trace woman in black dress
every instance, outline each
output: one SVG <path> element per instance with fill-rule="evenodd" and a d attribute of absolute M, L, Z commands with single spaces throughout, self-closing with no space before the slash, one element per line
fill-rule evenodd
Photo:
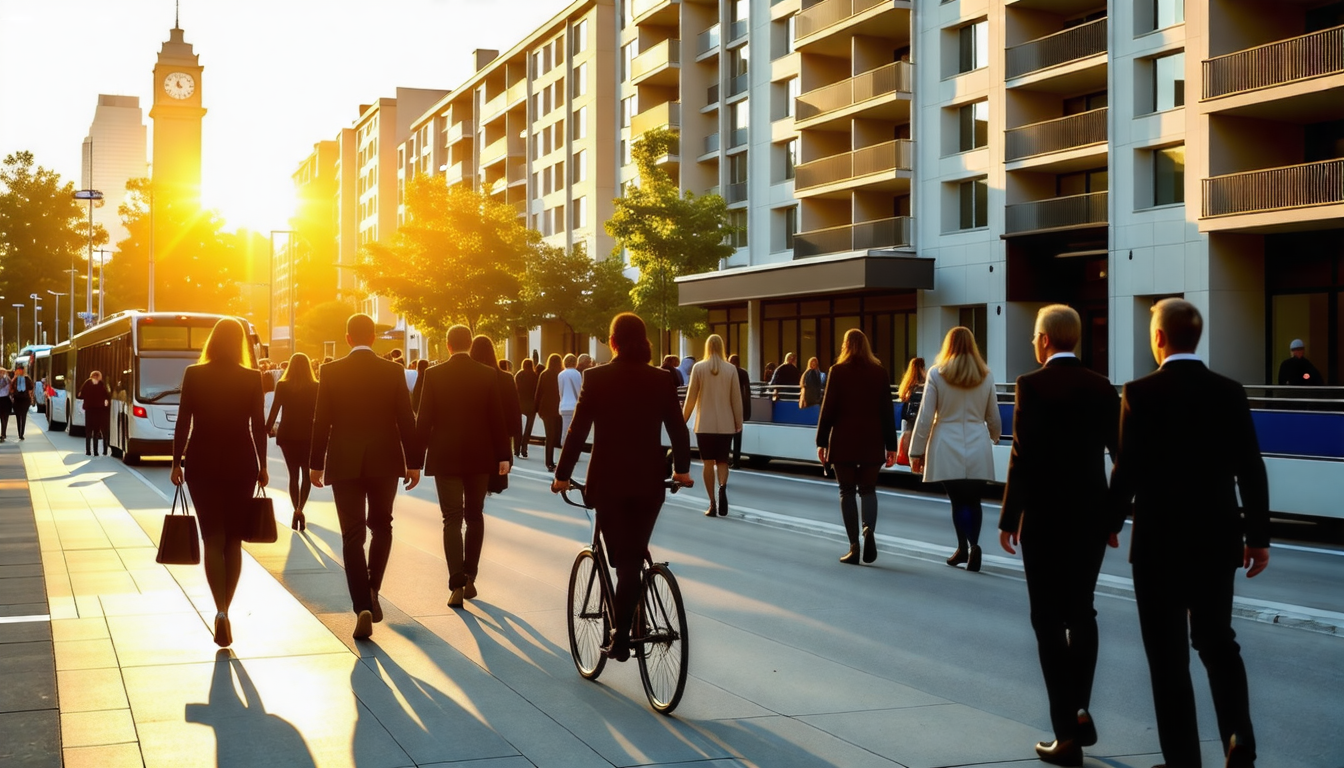
<path fill-rule="evenodd" d="M 558 354 L 551 354 L 544 369 L 539 375 L 535 399 L 537 414 L 542 420 L 545 431 L 545 460 L 547 471 L 554 472 L 555 466 L 554 451 L 563 444 L 562 421 L 559 408 L 560 398 L 558 377 L 563 368 L 562 357 Z"/>
<path fill-rule="evenodd" d="M 520 421 L 525 417 L 526 423 L 516 447 L 515 456 L 523 458 L 528 458 L 528 447 L 531 437 L 535 418 L 537 414 L 536 401 L 536 393 L 538 376 L 535 370 L 535 365 L 530 358 L 525 358 L 522 362 L 519 370 L 514 377 L 515 386 L 520 412 Z"/>
<path fill-rule="evenodd" d="M 187 487 L 194 502 L 204 544 L 203 564 L 217 610 L 214 641 L 223 648 L 232 642 L 228 612 L 241 572 L 241 542 L 248 518 L 242 514 L 255 487 L 268 485 L 262 379 L 247 348 L 243 326 L 232 317 L 218 320 L 197 363 L 185 370 L 174 436 L 171 479 L 175 485 L 183 484 L 185 459 Z"/>
<path fill-rule="evenodd" d="M 285 460 L 289 476 L 288 490 L 293 508 L 291 528 L 302 531 L 306 529 L 304 510 L 311 488 L 308 463 L 318 386 L 317 379 L 313 376 L 310 359 L 304 353 L 294 353 L 284 374 L 277 384 L 271 409 L 266 424 L 266 433 L 275 435 Z M 282 416 L 276 429 L 277 415 Z"/>

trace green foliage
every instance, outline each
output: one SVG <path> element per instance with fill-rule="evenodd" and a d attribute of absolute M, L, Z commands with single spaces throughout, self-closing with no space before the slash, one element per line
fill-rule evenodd
<path fill-rule="evenodd" d="M 367 243 L 356 271 L 370 293 L 391 298 L 393 308 L 430 335 L 442 337 L 449 326 L 460 322 L 474 329 L 514 317 L 527 261 L 540 245 L 540 234 L 521 226 L 516 208 L 463 186 L 446 187 L 440 180 L 422 176 L 408 183 L 405 197 L 406 221 L 389 244 Z"/>
<path fill-rule="evenodd" d="M 640 185 L 627 189 L 625 196 L 616 200 L 613 216 L 606 224 L 606 231 L 617 241 L 617 249 L 629 251 L 631 264 L 639 270 L 640 276 L 631 295 L 637 312 L 654 328 L 698 335 L 704 332 L 705 311 L 697 307 L 679 307 L 677 277 L 711 271 L 734 252 L 726 240 L 735 231 L 728 222 L 726 202 L 718 195 L 696 195 L 689 191 L 683 192 L 657 161 L 675 148 L 678 140 L 676 133 L 663 129 L 646 132 L 631 150 L 639 172 Z"/>
<path fill-rule="evenodd" d="M 533 327 L 546 320 L 555 320 L 565 324 L 573 334 L 592 336 L 604 341 L 612 316 L 634 307 L 630 295 L 634 283 L 624 275 L 623 266 L 619 259 L 593 260 L 581 245 L 567 251 L 562 248 L 541 244 L 533 253 L 527 264 L 521 291 L 518 324 L 524 327 Z"/>
<path fill-rule="evenodd" d="M 317 305 L 297 317 L 295 331 L 298 351 L 304 352 L 314 359 L 322 359 L 325 341 L 337 342 L 337 351 L 344 350 L 344 343 L 347 319 L 358 310 L 353 304 L 338 300 L 325 302 Z"/>

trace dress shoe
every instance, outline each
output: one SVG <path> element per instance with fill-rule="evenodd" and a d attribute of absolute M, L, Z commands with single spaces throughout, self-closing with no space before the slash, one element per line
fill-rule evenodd
<path fill-rule="evenodd" d="M 630 658 L 631 652 L 628 639 L 619 642 L 615 637 L 613 632 L 606 643 L 599 649 L 603 655 L 612 660 L 618 662 L 625 662 Z"/>
<path fill-rule="evenodd" d="M 216 615 L 214 641 L 220 647 L 229 647 L 232 641 L 230 621 L 224 612 L 220 612 Z"/>
<path fill-rule="evenodd" d="M 1088 711 L 1084 709 L 1079 711 L 1077 719 L 1078 724 L 1073 741 L 1081 747 L 1088 747 L 1093 746 L 1097 743 L 1098 737 L 1094 722 Z"/>
<path fill-rule="evenodd" d="M 860 546 L 856 543 L 852 543 L 848 552 L 840 558 L 840 562 L 846 564 L 854 564 L 856 565 L 860 563 Z"/>
<path fill-rule="evenodd" d="M 366 610 L 359 612 L 354 630 L 352 634 L 354 639 L 367 639 L 372 635 L 373 629 L 373 619 L 370 611 Z"/>
<path fill-rule="evenodd" d="M 1226 759 L 1225 768 L 1254 768 L 1254 756 L 1252 752 L 1249 748 L 1237 743 L 1237 737 L 1234 733 L 1230 740 Z"/>
<path fill-rule="evenodd" d="M 718 512 L 716 502 L 711 498 L 710 504 L 704 515 L 708 517 L 713 517 L 717 516 Z"/>
<path fill-rule="evenodd" d="M 463 588 L 463 598 L 469 600 L 477 598 L 478 592 L 474 582 L 474 576 L 468 576 L 465 584 Z"/>
<path fill-rule="evenodd" d="M 1079 767 L 1083 765 L 1083 755 L 1082 748 L 1076 742 L 1069 740 L 1062 741 L 1057 740 L 1047 743 L 1042 741 L 1036 745 L 1035 749 L 1041 761 L 1054 765 L 1074 767 Z"/>
<path fill-rule="evenodd" d="M 371 603 L 371 607 L 370 611 L 371 617 L 373 623 L 379 623 L 383 621 L 383 611 L 379 599 L 378 593 L 375 589 L 370 589 Z"/>
<path fill-rule="evenodd" d="M 549 472 L 554 473 L 556 469 L 556 465 L 548 463 L 546 466 L 546 470 Z"/>
<path fill-rule="evenodd" d="M 727 516 L 729 511 L 728 499 L 726 489 L 726 484 L 719 486 L 718 493 L 718 516 Z"/>
<path fill-rule="evenodd" d="M 953 554 L 953 555 L 946 559 L 946 565 L 954 567 L 967 562 L 968 558 L 965 550 L 959 547 Z"/>
<path fill-rule="evenodd" d="M 306 516 L 302 510 L 295 510 L 292 517 L 291 524 L 291 529 L 298 531 L 306 531 Z"/>
<path fill-rule="evenodd" d="M 451 607 L 458 607 L 462 606 L 464 597 L 464 587 L 459 587 L 454 589 L 453 589 L 447 602 L 447 605 Z"/>
<path fill-rule="evenodd" d="M 522 451 L 519 455 L 519 457 L 523 459 L 527 459 L 528 455 L 527 451 Z"/>
<path fill-rule="evenodd" d="M 874 536 L 871 526 L 863 526 L 863 544 L 862 559 L 864 563 L 870 563 L 874 562 L 877 556 L 877 551 L 875 543 Z"/>
<path fill-rule="evenodd" d="M 966 569 L 969 572 L 978 572 L 981 567 L 982 552 L 980 546 L 971 546 L 969 554 Z"/>

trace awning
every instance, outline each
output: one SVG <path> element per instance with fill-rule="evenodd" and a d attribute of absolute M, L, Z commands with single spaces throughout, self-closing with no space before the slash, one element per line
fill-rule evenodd
<path fill-rule="evenodd" d="M 826 256 L 772 264 L 737 268 L 677 278 L 682 306 L 716 305 L 751 300 L 856 292 L 929 290 L 934 287 L 934 259 L 883 251 L 870 251 L 863 254 L 850 254 L 831 257 Z"/>

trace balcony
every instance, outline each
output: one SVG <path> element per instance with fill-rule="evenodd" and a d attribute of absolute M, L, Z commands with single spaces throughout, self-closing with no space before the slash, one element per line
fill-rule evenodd
<path fill-rule="evenodd" d="M 746 202 L 748 198 L 748 182 L 728 183 L 723 189 L 723 197 L 727 203 L 732 204 Z"/>
<path fill-rule="evenodd" d="M 815 42 L 831 32 L 838 31 L 864 13 L 874 9 L 910 8 L 910 3 L 899 0 L 824 0 L 802 10 L 796 17 L 795 28 L 796 42 L 799 47 Z M 909 39 L 908 15 L 903 14 L 901 18 L 908 22 L 903 26 L 894 18 L 892 24 L 864 23 L 864 34 L 879 37 L 894 37 L 898 39 Z"/>
<path fill-rule="evenodd" d="M 631 7 L 633 21 L 637 24 L 648 24 L 664 26 L 669 25 L 675 25 L 678 19 L 680 0 L 633 0 Z"/>
<path fill-rule="evenodd" d="M 732 77 L 728 80 L 728 92 L 727 94 L 729 98 L 745 93 L 749 90 L 750 84 L 749 73 L 743 73 Z"/>
<path fill-rule="evenodd" d="M 745 38 L 749 30 L 749 23 L 747 19 L 739 19 L 734 21 L 730 24 L 729 31 L 728 42 L 734 42 L 739 40 Z"/>
<path fill-rule="evenodd" d="M 707 98 L 706 107 L 711 107 L 717 105 L 720 101 L 720 87 L 717 83 L 707 87 Z"/>
<path fill-rule="evenodd" d="M 522 154 L 520 145 L 523 141 L 505 136 L 484 147 L 480 153 L 480 167 L 484 169 L 499 163 L 511 155 Z"/>
<path fill-rule="evenodd" d="M 717 153 L 720 149 L 720 134 L 716 132 L 706 136 L 704 140 L 704 154 L 707 155 Z"/>
<path fill-rule="evenodd" d="M 635 115 L 631 122 L 631 138 L 637 137 L 656 128 L 665 128 L 679 131 L 681 124 L 680 102 L 665 102 Z"/>
<path fill-rule="evenodd" d="M 1103 108 L 1006 130 L 1006 159 L 1010 161 L 1089 146 L 1107 143 L 1107 108 Z"/>
<path fill-rule="evenodd" d="M 1214 99 L 1234 94 L 1258 90 L 1323 76 L 1344 73 L 1344 25 L 1293 38 L 1279 41 L 1202 61 L 1202 100 Z"/>
<path fill-rule="evenodd" d="M 1202 180 L 1202 217 L 1206 218 L 1281 211 L 1327 205 L 1344 204 L 1344 159 L 1332 159 L 1312 163 L 1223 175 Z"/>
<path fill-rule="evenodd" d="M 492 121 L 505 113 L 508 105 L 508 92 L 506 90 L 499 93 L 485 103 L 481 111 L 481 115 L 482 123 L 488 123 Z"/>
<path fill-rule="evenodd" d="M 680 41 L 676 39 L 667 39 L 657 44 L 635 57 L 631 64 L 631 82 L 635 85 L 663 85 L 674 86 L 678 84 L 680 65 Z"/>
<path fill-rule="evenodd" d="M 747 127 L 731 129 L 729 136 L 729 140 L 728 149 L 733 149 L 747 145 L 749 132 Z"/>
<path fill-rule="evenodd" d="M 445 179 L 446 184 L 450 186 L 461 183 L 465 183 L 470 184 L 474 178 L 474 170 L 468 160 L 451 165 L 446 172 Z"/>
<path fill-rule="evenodd" d="M 1008 79 L 1022 77 L 1029 74 L 1089 58 L 1107 51 L 1107 18 L 1102 18 L 1024 43 L 1006 48 L 1006 67 Z"/>
<path fill-rule="evenodd" d="M 848 117 L 852 107 L 876 108 L 872 117 L 895 118 L 903 111 L 908 116 L 909 104 L 897 105 L 897 99 L 889 99 L 885 102 L 868 104 L 872 100 L 895 95 L 912 93 L 914 77 L 914 66 L 907 62 L 894 62 L 851 78 L 804 93 L 795 99 L 795 119 L 798 129 L 808 128 L 827 121 Z"/>
<path fill-rule="evenodd" d="M 1099 192 L 1048 199 L 1006 206 L 1006 219 L 1005 232 L 1010 235 L 1044 230 L 1074 228 L 1108 224 L 1108 192 Z"/>
<path fill-rule="evenodd" d="M 697 35 L 697 56 L 704 55 L 717 50 L 721 44 L 720 35 L 721 27 L 717 22 L 708 29 L 702 32 Z"/>
<path fill-rule="evenodd" d="M 793 253 L 794 260 L 827 254 L 876 249 L 911 247 L 914 222 L 910 216 L 885 219 L 810 231 L 797 234 L 794 239 Z"/>
<path fill-rule="evenodd" d="M 884 143 L 798 165 L 795 170 L 795 193 L 839 184 L 852 185 L 869 182 L 895 181 L 897 171 L 908 171 L 912 168 L 914 148 L 911 140 L 895 140 Z"/>
<path fill-rule="evenodd" d="M 511 107 L 525 100 L 528 94 L 528 82 L 525 78 L 515 83 L 507 89 L 505 96 L 506 100 L 506 106 Z"/>
<path fill-rule="evenodd" d="M 446 144 L 450 146 L 459 142 L 465 139 L 470 139 L 474 135 L 475 129 L 474 122 L 470 120 L 465 120 L 460 122 L 452 124 L 447 133 L 446 140 Z"/>

